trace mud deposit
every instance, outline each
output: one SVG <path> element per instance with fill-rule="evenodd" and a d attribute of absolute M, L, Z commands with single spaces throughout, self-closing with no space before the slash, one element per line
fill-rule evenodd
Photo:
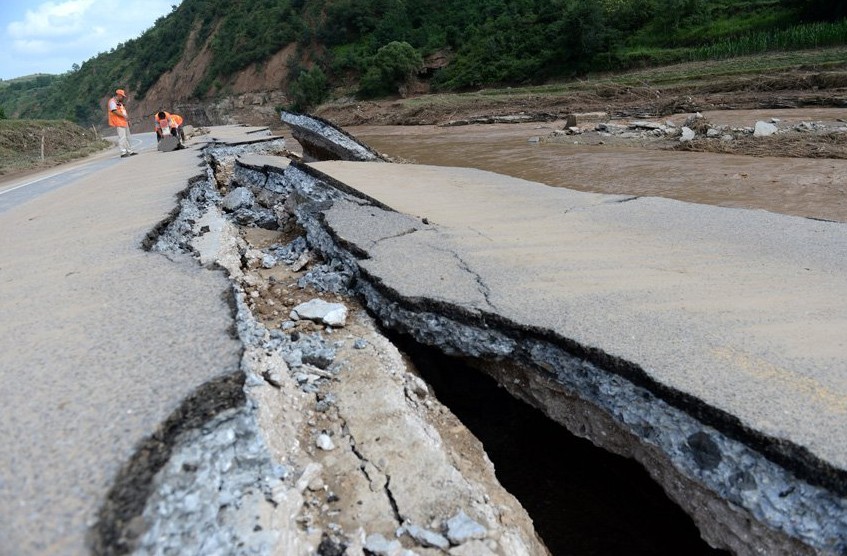
<path fill-rule="evenodd" d="M 564 120 L 550 123 L 473 125 L 456 127 L 424 126 L 362 126 L 348 128 L 351 133 L 381 152 L 393 157 L 422 164 L 478 168 L 559 187 L 602 193 L 665 197 L 689 202 L 728 207 L 758 209 L 785 214 L 847 222 L 847 160 L 827 158 L 801 158 L 780 156 L 779 136 L 760 140 L 771 140 L 773 147 L 766 157 L 746 156 L 732 153 L 682 152 L 667 150 L 680 145 L 678 140 L 661 141 L 640 137 L 607 137 L 592 131 L 595 123 L 583 124 L 587 132 L 550 141 L 530 142 L 533 137 L 543 139 L 566 126 Z M 778 127 L 791 134 L 794 126 L 802 122 L 818 122 L 833 129 L 844 125 L 838 121 L 846 113 L 842 109 L 782 110 L 705 112 L 704 116 L 715 125 L 743 128 L 776 118 Z M 651 121 L 683 123 L 685 115 Z M 616 120 L 612 123 L 627 126 L 632 120 Z M 811 134 L 804 134 L 803 141 L 813 141 Z M 815 148 L 828 148 L 823 144 Z"/>

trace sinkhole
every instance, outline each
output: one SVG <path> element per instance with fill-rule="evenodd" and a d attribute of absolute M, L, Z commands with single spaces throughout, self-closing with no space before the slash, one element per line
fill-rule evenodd
<path fill-rule="evenodd" d="M 535 408 L 513 397 L 494 380 L 462 359 L 445 355 L 436 349 L 419 344 L 409 337 L 386 333 L 395 345 L 408 356 L 440 402 L 449 408 L 482 443 L 495 468 L 498 480 L 525 508 L 533 521 L 537 532 L 553 555 L 590 556 L 620 555 L 637 556 L 720 555 L 729 553 L 712 548 L 702 540 L 691 518 L 672 502 L 636 461 L 607 452 L 576 436 Z"/>

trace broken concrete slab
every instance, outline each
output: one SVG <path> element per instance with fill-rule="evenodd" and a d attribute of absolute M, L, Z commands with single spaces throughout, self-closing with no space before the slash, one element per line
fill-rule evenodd
<path fill-rule="evenodd" d="M 501 383 L 575 431 L 614 451 L 638 458 L 683 508 L 690 512 L 711 544 L 750 554 L 762 546 L 802 554 L 845 547 L 844 444 L 830 441 L 846 433 L 837 410 L 846 391 L 832 369 L 844 365 L 845 242 L 842 225 L 750 211 L 736 211 L 667 201 L 579 193 L 466 169 L 325 162 L 307 166 L 294 165 L 273 179 L 316 194 L 323 208 L 298 211 L 315 247 L 348 261 L 358 271 L 357 289 L 384 324 L 449 352 L 480 358 L 484 366 L 508 369 L 507 360 L 518 365 Z M 434 225 L 425 232 L 412 228 L 399 235 L 361 226 L 356 216 L 373 199 Z M 435 273 L 465 275 L 455 288 L 439 288 L 440 279 L 427 270 L 433 253 L 442 257 Z M 583 400 L 579 414 L 563 410 L 555 397 L 561 388 Z M 750 470 L 761 479 L 752 490 L 729 478 Z M 714 445 L 721 456 L 714 466 L 703 447 Z M 815 516 L 800 524 L 791 518 L 798 512 Z M 357 197 L 344 197 L 351 188 L 363 192 Z M 820 387 L 829 393 L 825 400 L 815 394 Z"/>
<path fill-rule="evenodd" d="M 157 146 L 157 150 L 161 152 L 170 152 L 176 150 L 182 146 L 178 138 L 171 135 L 165 135 L 158 142 Z"/>
<path fill-rule="evenodd" d="M 386 161 L 384 157 L 342 129 L 323 119 L 305 114 L 296 114 L 282 110 L 281 115 L 281 121 L 289 126 L 295 139 L 302 145 L 304 157 L 307 160 Z"/>
<path fill-rule="evenodd" d="M 0 345 L 0 414 L 0 552 L 19 555 L 52 553 L 85 554 L 90 547 L 86 539 L 116 476 L 142 442 L 205 383 L 221 378 L 220 388 L 207 390 L 210 399 L 230 400 L 224 378 L 239 370 L 240 346 L 231 333 L 230 286 L 221 273 L 202 268 L 189 256 L 166 257 L 140 248 L 148 233 L 171 213 L 175 198 L 199 172 L 197 152 L 184 150 L 158 157 L 153 137 L 140 154 L 86 176 L 73 184 L 3 212 L 0 225 L 4 238 L 26 237 L 26 243 L 12 239 L 2 242 Z M 173 440 L 171 431 L 161 435 L 149 462 Z"/>
<path fill-rule="evenodd" d="M 279 312 L 271 313 L 272 307 L 295 305 L 292 294 L 302 300 L 308 293 L 294 294 L 296 276 L 290 264 L 307 251 L 302 236 L 281 246 L 285 232 L 236 227 L 237 220 L 221 225 L 220 194 L 237 182 L 248 185 L 256 170 L 237 164 L 245 174 L 233 175 L 228 167 L 234 160 L 227 145 L 215 145 L 204 152 L 216 174 L 227 180 L 210 189 L 211 181 L 196 181 L 180 203 L 180 211 L 155 244 L 164 250 L 200 245 L 205 265 L 224 267 L 232 280 L 236 309 L 236 330 L 245 350 L 242 359 L 245 401 L 247 433 L 241 428 L 219 430 L 217 422 L 202 424 L 215 438 L 249 440 L 255 432 L 251 423 L 261 422 L 261 435 L 274 461 L 253 441 L 247 458 L 232 460 L 225 442 L 209 450 L 190 442 L 185 449 L 224 466 L 220 489 L 195 487 L 189 477 L 209 474 L 184 458 L 169 462 L 167 468 L 189 467 L 184 473 L 157 475 L 154 495 L 149 498 L 141 521 L 135 519 L 123 531 L 129 537 L 142 530 L 141 553 L 165 550 L 181 537 L 192 552 L 204 541 L 203 530 L 209 546 L 237 553 L 252 551 L 299 554 L 330 550 L 360 553 L 368 535 L 379 536 L 396 548 L 399 527 L 409 519 L 440 531 L 459 507 L 486 528 L 486 547 L 497 556 L 546 553 L 522 507 L 496 483 L 492 467 L 479 446 L 447 410 L 427 395 L 427 387 L 413 377 L 397 349 L 377 333 L 375 324 L 359 310 L 346 324 L 348 334 L 303 320 L 279 322 Z M 401 546 L 428 543 L 429 535 L 403 536 Z M 258 196 L 270 201 L 277 187 L 268 176 L 261 183 L 270 188 Z M 287 210 L 291 187 L 277 196 L 281 211 Z M 187 516 L 185 507 L 201 507 L 205 510 Z M 329 260 L 318 266 L 333 269 L 340 263 Z M 415 554 L 429 554 L 426 546 L 415 546 Z M 334 298 L 350 293 L 343 287 Z"/>

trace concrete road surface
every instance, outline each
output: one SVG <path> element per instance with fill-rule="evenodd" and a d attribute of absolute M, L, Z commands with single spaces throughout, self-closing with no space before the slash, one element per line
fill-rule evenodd
<path fill-rule="evenodd" d="M 339 236 L 369 251 L 361 266 L 403 298 L 435 300 L 471 311 L 499 315 L 517 324 L 547 330 L 640 367 L 651 380 L 731 416 L 758 436 L 792 443 L 835 470 L 847 468 L 847 225 L 756 211 L 729 209 L 656 198 L 633 198 L 574 192 L 476 170 L 424 166 L 321 161 L 313 167 L 400 212 L 426 219 L 441 230 L 410 230 L 383 238 L 376 218 L 363 227 L 354 207 L 333 209 L 327 217 Z"/>
<path fill-rule="evenodd" d="M 173 153 L 156 153 L 154 143 L 132 158 L 119 159 L 115 148 L 99 159 L 103 162 L 56 183 L 55 171 L 26 178 L 35 181 L 7 195 L 24 195 L 0 211 L 0 458 L 0 554 L 86 554 L 85 535 L 118 469 L 132 456 L 134 447 L 170 415 L 184 398 L 208 380 L 234 372 L 238 369 L 240 349 L 230 330 L 233 320 L 225 298 L 230 286 L 221 273 L 203 269 L 189 257 L 174 260 L 141 250 L 142 239 L 177 205 L 175 195 L 186 187 L 189 178 L 200 173 L 197 147 Z M 37 196 L 27 194 L 47 181 L 55 186 Z"/>

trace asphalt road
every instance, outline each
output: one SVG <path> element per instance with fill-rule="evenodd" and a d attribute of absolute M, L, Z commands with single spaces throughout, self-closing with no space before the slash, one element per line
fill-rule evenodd
<path fill-rule="evenodd" d="M 812 220 L 759 211 L 720 208 L 649 197 L 639 198 L 576 192 L 476 170 L 415 165 L 321 162 L 311 166 L 401 212 L 427 220 L 439 229 L 384 229 L 378 225 L 390 217 L 355 213 L 360 207 L 333 208 L 326 217 L 340 237 L 367 249 L 369 257 L 359 263 L 387 287 L 410 299 L 429 299 L 470 310 L 500 315 L 517 324 L 544 329 L 638 366 L 656 382 L 734 416 L 744 425 L 768 438 L 791 441 L 834 468 L 847 469 L 847 294 L 847 224 Z"/>
<path fill-rule="evenodd" d="M 120 157 L 116 157 L 114 148 L 85 159 L 73 162 L 51 170 L 20 178 L 10 180 L 0 185 L 0 213 L 33 199 L 47 192 L 61 188 L 109 167 L 124 162 Z M 156 145 L 155 133 L 143 133 L 132 136 L 132 147 L 137 151 L 148 150 Z"/>
<path fill-rule="evenodd" d="M 200 169 L 196 148 L 160 154 L 145 136 L 135 136 L 140 142 L 140 155 L 120 160 L 115 148 L 102 156 L 1 186 L 0 195 L 0 339 L 0 554 L 86 554 L 85 536 L 119 468 L 132 456 L 135 447 L 172 413 L 184 398 L 208 381 L 239 369 L 240 344 L 231 336 L 232 314 L 225 300 L 230 285 L 220 272 L 205 270 L 189 257 L 170 258 L 140 249 L 143 238 L 177 205 L 175 196 Z"/>

